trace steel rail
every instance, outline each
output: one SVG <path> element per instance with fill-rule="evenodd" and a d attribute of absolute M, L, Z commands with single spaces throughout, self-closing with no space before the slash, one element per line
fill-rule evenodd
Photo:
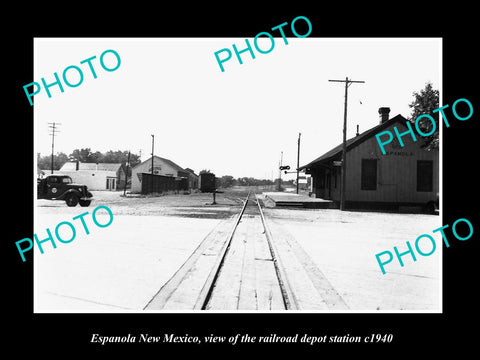
<path fill-rule="evenodd" d="M 257 196 L 255 193 L 256 202 L 260 212 L 261 219 L 264 229 L 265 234 L 272 258 L 277 277 L 280 287 L 286 310 L 295 310 L 299 309 L 297 300 L 293 291 L 290 285 L 283 265 L 280 259 L 276 254 L 277 253 L 270 230 L 266 222 L 264 214 Z"/>
<path fill-rule="evenodd" d="M 249 192 L 244 203 L 242 208 L 235 222 L 224 246 L 223 247 L 221 252 L 218 257 L 216 262 L 211 271 L 198 297 L 194 307 L 195 310 L 205 310 L 207 306 L 213 291 L 214 286 L 224 262 L 232 241 L 233 237 L 247 206 L 251 192 Z"/>

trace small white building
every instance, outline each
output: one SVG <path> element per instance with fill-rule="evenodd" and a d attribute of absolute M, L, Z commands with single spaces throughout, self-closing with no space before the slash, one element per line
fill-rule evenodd
<path fill-rule="evenodd" d="M 189 173 L 182 168 L 171 160 L 167 159 L 154 155 L 153 158 L 153 174 L 158 175 L 169 176 L 177 178 L 189 178 Z M 131 189 L 131 193 L 141 193 L 142 187 L 142 173 L 146 173 L 151 174 L 152 172 L 152 157 L 146 160 L 132 168 Z"/>
<path fill-rule="evenodd" d="M 66 175 L 69 175 L 72 179 L 74 183 L 78 183 L 86 185 L 89 190 L 113 190 L 122 189 L 125 179 L 125 172 L 121 163 L 92 163 L 70 162 L 66 162 L 59 171 L 55 171 L 55 173 Z"/>

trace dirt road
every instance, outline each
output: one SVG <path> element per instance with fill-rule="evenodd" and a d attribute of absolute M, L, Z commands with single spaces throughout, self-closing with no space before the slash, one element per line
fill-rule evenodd
<path fill-rule="evenodd" d="M 46 234 L 45 228 L 54 229 L 59 222 L 66 221 L 99 205 L 108 205 L 115 217 L 109 228 L 95 230 L 88 235 L 78 233 L 76 240 L 68 244 L 59 243 L 56 249 L 46 246 L 44 255 L 35 248 L 35 311 L 43 312 L 141 311 L 176 274 L 211 233 L 233 219 L 243 207 L 242 199 L 250 189 L 239 188 L 217 195 L 215 206 L 211 194 L 172 195 L 156 197 L 123 197 L 121 192 L 94 192 L 95 200 L 89 208 L 67 208 L 64 203 L 41 200 L 37 202 L 35 231 L 40 238 Z M 438 310 L 441 304 L 441 251 L 420 261 L 408 263 L 403 267 L 391 268 L 391 273 L 382 276 L 373 254 L 404 242 L 440 226 L 439 216 L 402 214 L 343 212 L 336 210 L 265 209 L 265 216 L 292 287 L 298 295 L 298 304 L 301 309 L 319 311 Z M 243 280 L 241 287 L 232 287 L 234 293 L 257 294 L 255 301 L 238 301 L 235 306 L 228 305 L 228 301 L 212 297 L 211 308 L 238 311 L 283 311 L 276 300 L 277 296 L 268 290 L 262 295 L 257 295 L 268 288 L 268 281 L 255 278 L 252 274 L 268 273 L 259 266 L 271 263 L 265 251 L 257 247 L 261 230 L 254 214 L 247 213 L 231 251 L 248 255 L 240 260 L 228 261 L 227 278 L 218 280 L 228 285 L 239 275 Z M 190 297 L 184 296 L 184 302 L 180 301 L 168 311 L 190 310 L 185 303 Z M 260 301 L 271 304 L 272 310 L 267 306 L 258 306 Z"/>

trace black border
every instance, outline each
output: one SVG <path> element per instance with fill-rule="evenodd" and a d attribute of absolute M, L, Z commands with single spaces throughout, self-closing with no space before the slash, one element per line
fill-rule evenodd
<path fill-rule="evenodd" d="M 471 314 L 476 313 L 475 258 L 478 248 L 478 216 L 474 210 L 476 190 L 475 183 L 475 143 L 479 107 L 478 91 L 474 92 L 476 51 L 474 9 L 465 4 L 457 3 L 446 9 L 439 3 L 429 5 L 401 2 L 392 5 L 340 4 L 335 7 L 323 4 L 301 9 L 278 4 L 262 9 L 242 3 L 235 5 L 224 3 L 209 9 L 203 4 L 192 7 L 186 4 L 179 10 L 154 4 L 111 4 L 102 9 L 98 4 L 86 4 L 69 8 L 39 5 L 13 11 L 9 29 L 4 29 L 8 52 L 3 58 L 7 79 L 7 94 L 4 138 L 14 142 L 14 147 L 4 147 L 10 161 L 4 163 L 4 202 L 9 209 L 5 226 L 7 235 L 2 243 L 7 266 L 4 274 L 7 284 L 3 293 L 7 318 L 5 343 L 15 351 L 25 351 L 26 346 L 38 354 L 59 355 L 121 352 L 135 354 L 144 349 L 164 356 L 164 350 L 174 350 L 174 355 L 189 349 L 197 354 L 206 349 L 209 354 L 253 349 L 260 345 L 239 344 L 235 346 L 224 344 L 195 346 L 184 344 L 117 344 L 101 346 L 90 342 L 92 334 L 118 335 L 146 333 L 159 336 L 165 333 L 229 336 L 244 332 L 255 336 L 271 334 L 290 335 L 307 333 L 311 335 L 368 335 L 372 333 L 395 334 L 392 344 L 320 344 L 316 346 L 275 344 L 261 346 L 269 352 L 282 352 L 288 349 L 321 355 L 326 350 L 365 350 L 369 353 L 377 352 L 385 355 L 402 352 L 411 357 L 423 351 L 430 354 L 432 350 L 461 346 L 462 350 L 475 346 L 475 324 L 469 328 Z M 450 127 L 443 132 L 443 224 L 452 224 L 457 218 L 468 218 L 474 225 L 474 235 L 468 242 L 452 241 L 450 248 L 444 250 L 443 314 L 135 314 L 33 314 L 33 261 L 21 262 L 14 242 L 33 234 L 33 190 L 32 185 L 33 155 L 33 109 L 26 101 L 22 86 L 33 81 L 33 37 L 252 37 L 259 33 L 300 15 L 308 17 L 314 27 L 310 37 L 443 37 L 443 104 L 451 104 L 459 98 L 468 98 L 474 106 L 474 117 L 464 122 L 453 120 Z"/>

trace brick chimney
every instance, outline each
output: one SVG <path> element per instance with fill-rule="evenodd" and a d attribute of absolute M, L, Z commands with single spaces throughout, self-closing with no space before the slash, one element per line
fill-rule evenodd
<path fill-rule="evenodd" d="M 378 111 L 378 112 L 380 115 L 380 124 L 384 123 L 384 122 L 389 120 L 390 107 L 380 107 Z"/>

